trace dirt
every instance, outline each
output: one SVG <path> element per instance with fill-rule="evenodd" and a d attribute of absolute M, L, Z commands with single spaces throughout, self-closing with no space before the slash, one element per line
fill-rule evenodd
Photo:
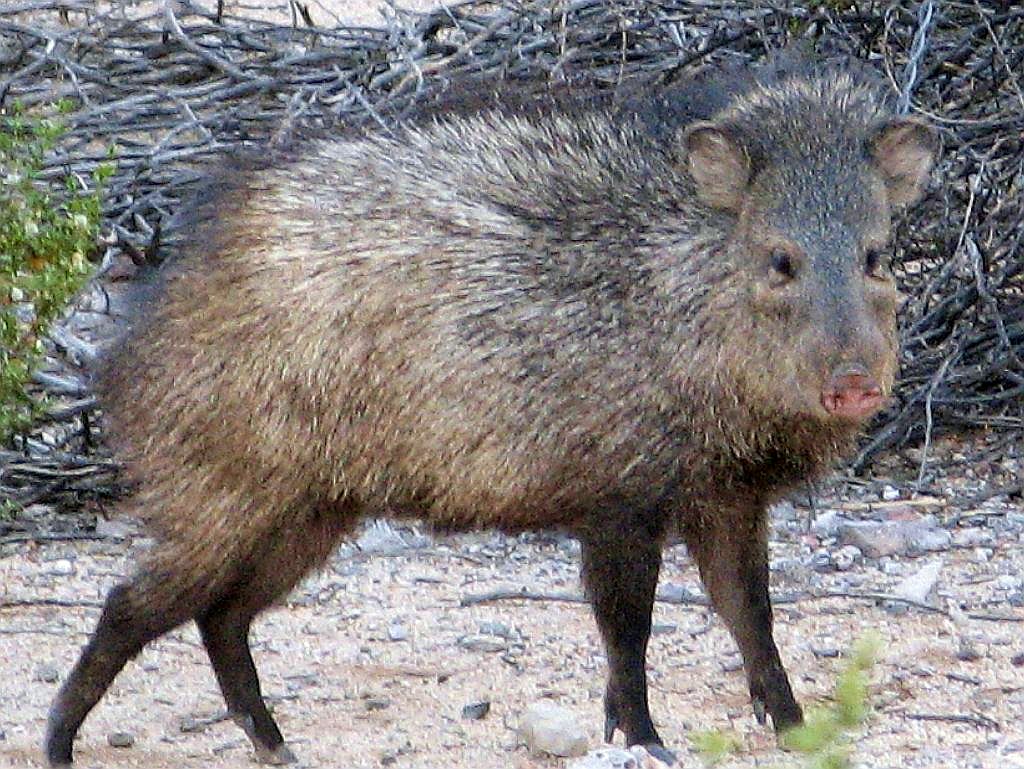
<path fill-rule="evenodd" d="M 254 625 L 253 646 L 265 691 L 303 767 L 562 767 L 568 760 L 528 756 L 514 732 L 519 712 L 538 698 L 551 698 L 575 711 L 596 747 L 600 746 L 605 659 L 586 605 L 548 600 L 506 600 L 463 606 L 464 598 L 508 587 L 551 596 L 579 593 L 575 542 L 545 534 L 512 538 L 489 534 L 432 540 L 412 531 L 377 525 L 354 546 L 343 545 L 326 570 L 301 584 L 282 607 L 267 613 Z M 874 713 L 855 737 L 853 752 L 862 767 L 1024 767 L 1024 584 L 1024 515 L 1018 499 L 998 496 L 975 505 L 969 502 L 1014 474 L 1020 458 L 997 459 L 990 478 L 974 472 L 984 447 L 948 443 L 941 451 L 949 470 L 933 481 L 941 496 L 912 496 L 905 483 L 839 486 L 816 499 L 816 511 L 801 503 L 776 510 L 772 581 L 777 599 L 777 637 L 799 698 L 806 705 L 826 704 L 844 660 L 836 654 L 870 631 L 883 640 L 868 696 Z M 149 541 L 118 521 L 85 540 L 0 544 L 0 658 L 5 661 L 0 693 L 0 766 L 42 766 L 39 748 L 50 702 L 96 620 L 104 594 L 131 566 L 131 553 Z M 75 748 L 78 767 L 250 767 L 251 747 L 238 727 L 224 719 L 222 700 L 193 625 L 158 639 L 127 667 L 83 727 Z M 688 745 L 689 732 L 712 729 L 736 732 L 742 746 L 724 767 L 799 767 L 753 719 L 735 647 L 719 620 L 705 607 L 658 603 L 649 658 L 652 710 L 666 742 L 678 749 L 684 767 L 702 765 Z M 944 552 L 861 560 L 844 571 L 810 568 L 815 552 L 839 549 L 839 543 L 816 537 L 808 526 L 827 507 L 858 517 L 898 519 L 930 513 L 954 536 Z M 891 593 L 897 582 L 939 557 L 944 561 L 929 610 L 852 596 Z M 668 550 L 660 588 L 669 595 L 700 596 L 697 574 L 681 546 Z M 484 720 L 465 720 L 461 708 L 482 699 L 492 704 Z M 135 741 L 128 749 L 108 746 L 108 735 L 128 731 Z M 481 650 L 471 639 L 480 635 L 497 650 Z"/>

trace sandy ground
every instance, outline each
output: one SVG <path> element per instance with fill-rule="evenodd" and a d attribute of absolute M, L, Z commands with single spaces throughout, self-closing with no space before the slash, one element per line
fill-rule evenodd
<path fill-rule="evenodd" d="M 433 541 L 415 540 L 413 548 L 369 547 L 392 555 L 373 555 L 345 545 L 324 572 L 305 581 L 282 607 L 263 616 L 254 627 L 253 648 L 268 698 L 303 767 L 477 767 L 491 769 L 567 766 L 566 759 L 529 757 L 513 729 L 524 707 L 541 698 L 552 698 L 575 711 L 599 747 L 605 662 L 596 631 L 585 605 L 512 600 L 462 607 L 461 598 L 507 586 L 550 593 L 578 590 L 575 543 L 546 537 L 505 538 L 486 534 Z M 881 657 L 872 674 L 871 702 L 876 710 L 855 743 L 858 767 L 1024 767 L 1024 610 L 1007 602 L 1004 589 L 1024 571 L 1020 532 L 1003 533 L 984 548 L 955 545 L 946 553 L 934 605 L 953 614 L 890 609 L 867 600 L 804 598 L 777 608 L 777 637 L 799 698 L 807 705 L 826 701 L 843 661 L 833 655 L 869 630 L 883 638 Z M 5 545 L 0 553 L 0 731 L 0 766 L 42 766 L 39 749 L 49 703 L 94 624 L 104 592 L 130 568 L 130 549 L 145 545 L 103 538 L 97 541 Z M 195 629 L 190 625 L 158 640 L 126 668 L 81 730 L 75 753 L 80 767 L 250 767 L 252 751 L 239 728 L 223 718 L 223 704 Z M 679 750 L 683 767 L 702 765 L 686 746 L 692 730 L 733 730 L 743 747 L 724 767 L 798 767 L 753 720 L 735 647 L 720 622 L 706 608 L 658 604 L 649 661 L 653 713 L 667 742 Z M 885 591 L 931 558 L 893 558 L 880 565 L 867 560 L 848 571 L 815 575 L 781 566 L 808 552 L 802 536 L 788 534 L 775 543 L 775 589 L 782 594 L 804 591 L 813 580 L 826 590 Z M 696 573 L 681 547 L 668 551 L 661 587 L 700 592 Z M 479 699 L 491 702 L 491 712 L 481 721 L 462 719 L 462 707 Z M 108 735 L 127 731 L 135 738 L 132 748 L 109 747 Z M 989 620 L 968 620 L 956 607 L 989 615 Z"/>

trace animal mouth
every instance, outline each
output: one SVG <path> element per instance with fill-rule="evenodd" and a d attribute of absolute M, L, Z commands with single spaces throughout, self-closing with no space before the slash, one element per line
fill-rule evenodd
<path fill-rule="evenodd" d="M 821 395 L 821 403 L 826 412 L 835 417 L 855 421 L 863 421 L 876 413 L 884 406 L 886 399 L 878 382 L 860 367 L 851 367 L 834 373 L 824 388 Z"/>

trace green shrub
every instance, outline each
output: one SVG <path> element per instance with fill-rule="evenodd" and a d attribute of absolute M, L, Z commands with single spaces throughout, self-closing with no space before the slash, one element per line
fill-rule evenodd
<path fill-rule="evenodd" d="M 876 637 L 866 637 L 855 643 L 846 663 L 837 680 L 831 705 L 807 711 L 804 724 L 783 734 L 780 740 L 781 746 L 800 755 L 800 769 L 846 769 L 851 765 L 850 756 L 849 733 L 861 725 L 870 713 L 867 697 L 868 691 L 868 676 L 875 659 L 880 642 Z M 706 765 L 714 765 L 741 748 L 741 742 L 736 734 L 720 731 L 692 733 L 689 737 Z M 794 764 L 786 762 L 785 769 L 790 769 Z"/>
<path fill-rule="evenodd" d="M 67 103 L 58 103 L 55 115 L 27 116 L 17 106 L 0 118 L 0 441 L 6 441 L 14 431 L 26 427 L 36 406 L 24 389 L 43 349 L 41 341 L 53 320 L 58 317 L 92 270 L 88 258 L 95 249 L 101 213 L 101 189 L 103 181 L 113 173 L 113 165 L 102 165 L 93 175 L 93 191 L 83 190 L 79 181 L 70 174 L 59 182 L 44 183 L 39 176 L 45 157 L 54 147 L 66 128 L 58 115 L 69 110 Z"/>

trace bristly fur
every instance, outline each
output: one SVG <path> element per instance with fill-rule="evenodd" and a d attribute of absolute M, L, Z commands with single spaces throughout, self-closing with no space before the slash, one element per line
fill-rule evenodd
<path fill-rule="evenodd" d="M 647 711 L 643 660 L 662 544 L 673 530 L 689 544 L 710 594 L 744 653 L 752 695 L 782 728 L 801 719 L 771 635 L 765 505 L 823 468 L 850 445 L 858 424 L 823 407 L 828 382 L 869 379 L 887 394 L 896 366 L 895 291 L 885 275 L 864 267 L 866 251 L 885 245 L 891 210 L 912 200 L 930 165 L 929 133 L 916 122 L 891 126 L 882 96 L 859 74 L 782 59 L 761 70 L 696 79 L 675 94 L 687 104 L 665 111 L 655 97 L 640 109 L 617 109 L 602 97 L 498 98 L 486 106 L 422 115 L 395 133 L 310 139 L 267 161 L 225 165 L 190 212 L 187 249 L 167 271 L 162 300 L 100 377 L 99 394 L 140 489 L 129 508 L 148 521 L 158 541 L 134 577 L 111 592 L 97 631 L 53 707 L 47 753 L 54 764 L 70 761 L 74 732 L 129 656 L 176 624 L 196 618 L 226 699 L 262 755 L 282 759 L 283 738 L 261 701 L 245 638 L 251 618 L 326 558 L 336 542 L 366 516 L 409 516 L 448 530 L 562 528 L 583 541 L 584 576 L 609 653 L 608 724 L 643 744 L 661 745 Z"/>

